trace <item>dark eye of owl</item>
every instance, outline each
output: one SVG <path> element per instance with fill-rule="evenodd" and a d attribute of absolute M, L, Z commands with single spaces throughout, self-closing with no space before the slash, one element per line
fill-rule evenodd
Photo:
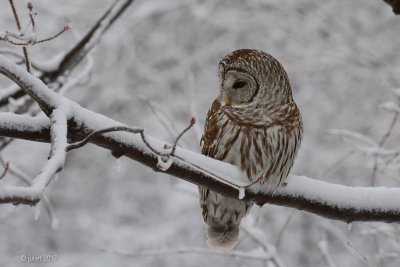
<path fill-rule="evenodd" d="M 246 82 L 241 80 L 239 80 L 235 82 L 232 87 L 234 89 L 238 89 L 243 88 L 246 84 Z"/>

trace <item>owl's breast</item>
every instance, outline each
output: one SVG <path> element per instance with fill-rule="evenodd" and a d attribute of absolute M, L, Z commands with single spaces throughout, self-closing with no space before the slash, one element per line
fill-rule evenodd
<path fill-rule="evenodd" d="M 233 121 L 227 116 L 222 114 L 218 120 L 217 124 L 218 134 L 215 139 L 216 151 L 216 158 L 240 167 L 246 174 L 249 181 L 254 181 L 263 173 L 271 161 L 273 142 L 274 142 L 274 138 L 267 138 L 268 133 L 273 135 L 273 132 L 278 131 L 278 127 L 260 128 L 262 127 L 250 127 L 246 125 L 240 125 Z"/>

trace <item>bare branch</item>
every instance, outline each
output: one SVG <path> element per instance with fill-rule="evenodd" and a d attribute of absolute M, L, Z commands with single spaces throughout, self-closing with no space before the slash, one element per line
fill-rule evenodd
<path fill-rule="evenodd" d="M 71 28 L 67 25 L 65 25 L 60 31 L 52 36 L 42 39 L 35 41 L 37 40 L 29 40 L 21 42 L 17 42 L 9 38 L 9 36 L 5 36 L 5 38 L 0 39 L 1 40 L 5 41 L 17 46 L 25 46 L 38 44 L 50 41 L 58 37 L 65 32 Z"/>
<path fill-rule="evenodd" d="M 13 0 L 9 0 L 10 5 L 13 13 L 16 24 L 18 31 L 21 31 L 21 26 L 17 12 L 14 4 Z M 25 46 L 22 48 L 25 62 L 26 66 L 28 72 L 31 72 L 31 66 L 30 64 L 28 52 L 26 47 Z"/>
<path fill-rule="evenodd" d="M 65 25 L 60 31 L 52 36 L 51 36 L 47 38 L 36 41 L 35 44 L 37 44 L 45 42 L 50 41 L 58 37 L 65 32 L 71 28 L 67 25 Z"/>
<path fill-rule="evenodd" d="M 4 177 L 6 174 L 9 168 L 9 162 L 8 161 L 3 164 L 4 168 L 3 173 L 0 175 L 0 179 L 4 178 Z"/>
<path fill-rule="evenodd" d="M 178 142 L 181 137 L 190 129 L 191 129 L 196 122 L 196 119 L 193 117 L 192 117 L 188 126 L 179 134 L 177 138 L 176 138 L 171 151 L 170 155 L 174 155 L 176 148 Z"/>

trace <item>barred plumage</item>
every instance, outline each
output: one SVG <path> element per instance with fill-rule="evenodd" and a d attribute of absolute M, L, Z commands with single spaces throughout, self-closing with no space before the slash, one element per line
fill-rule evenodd
<path fill-rule="evenodd" d="M 268 190 L 273 191 L 284 182 L 292 166 L 301 142 L 302 132 L 302 123 L 300 113 L 292 97 L 290 85 L 287 75 L 280 63 L 267 53 L 258 50 L 242 49 L 233 52 L 224 57 L 219 64 L 219 74 L 221 81 L 220 95 L 213 103 L 207 115 L 205 127 L 201 142 L 203 154 L 238 166 L 245 172 L 250 183 L 256 180 Z M 238 237 L 241 219 L 248 213 L 253 203 L 225 197 L 205 188 L 199 187 L 200 195 L 200 202 L 203 212 L 203 218 L 207 225 L 207 234 L 208 244 L 212 247 L 223 247 L 231 249 L 236 245 Z"/>

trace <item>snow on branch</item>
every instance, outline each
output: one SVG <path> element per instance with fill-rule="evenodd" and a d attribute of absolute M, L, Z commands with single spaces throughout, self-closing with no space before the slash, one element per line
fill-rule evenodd
<path fill-rule="evenodd" d="M 2 130 L 4 136 L 11 136 L 15 138 L 24 139 L 42 142 L 48 142 L 49 136 L 50 120 L 46 117 L 31 117 L 26 115 L 22 115 L 6 112 L 2 112 L 0 115 L 0 127 Z M 33 134 L 27 137 L 27 133 L 31 133 Z"/>
<path fill-rule="evenodd" d="M 36 204 L 43 196 L 45 189 L 55 175 L 62 170 L 65 161 L 67 142 L 67 117 L 65 111 L 61 109 L 55 109 L 50 116 L 50 121 L 51 125 L 50 130 L 50 135 L 51 147 L 49 159 L 37 176 L 34 179 L 30 187 L 8 186 L 0 186 L 0 202 L 9 202 L 17 204 L 21 203 L 26 204 Z M 29 129 L 38 129 L 34 125 Z"/>
<path fill-rule="evenodd" d="M 245 182 L 245 176 L 237 167 L 176 146 L 172 145 L 144 134 L 143 130 L 127 126 L 102 115 L 83 108 L 76 103 L 53 92 L 39 80 L 17 65 L 0 56 L 0 72 L 18 84 L 32 97 L 45 107 L 50 120 L 6 113 L 0 115 L 0 136 L 20 138 L 35 141 L 46 141 L 52 144 L 50 157 L 42 170 L 35 179 L 31 187 L 0 186 L 0 203 L 35 204 L 40 200 L 47 185 L 55 174 L 63 168 L 67 146 L 67 132 L 69 141 L 78 142 L 84 140 L 109 150 L 116 156 L 126 156 L 153 169 L 211 189 L 228 197 L 237 198 L 241 196 L 243 200 L 253 201 L 259 205 L 268 203 L 300 209 L 328 218 L 347 222 L 356 221 L 382 221 L 389 222 L 400 221 L 400 188 L 366 187 L 353 187 L 325 182 L 301 176 L 292 175 L 288 177 L 287 184 L 273 193 L 267 192 L 257 184 L 249 185 Z M 100 134 L 92 134 L 111 127 L 121 130 L 125 128 L 130 132 L 104 132 Z M 159 163 L 167 161 L 167 165 Z"/>
<path fill-rule="evenodd" d="M 400 13 L 400 0 L 384 0 L 384 2 L 385 2 L 392 7 L 393 12 L 397 15 L 399 15 Z"/>

